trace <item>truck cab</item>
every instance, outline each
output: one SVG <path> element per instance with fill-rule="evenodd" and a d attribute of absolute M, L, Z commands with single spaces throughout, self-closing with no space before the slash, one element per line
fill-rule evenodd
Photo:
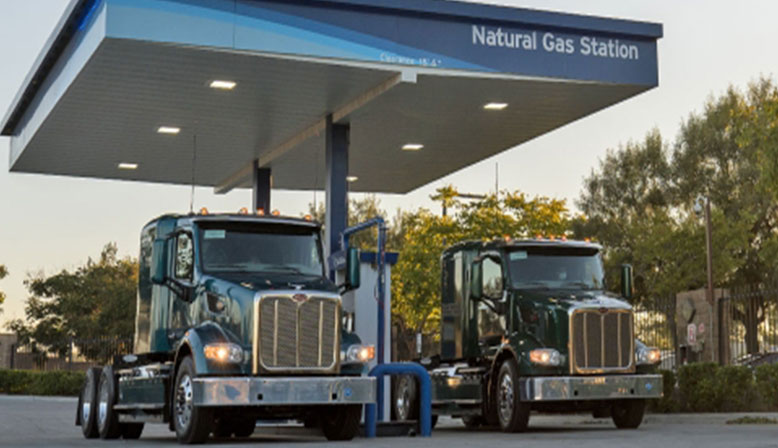
<path fill-rule="evenodd" d="M 162 216 L 148 223 L 141 232 L 141 240 L 134 354 L 116 359 L 113 365 L 89 373 L 79 404 L 78 421 L 87 437 L 113 438 L 130 434 L 145 422 L 166 422 L 182 444 L 201 442 L 211 436 L 243 436 L 252 434 L 257 420 L 297 420 L 320 426 L 328 440 L 349 440 L 357 433 L 363 404 L 375 401 L 375 380 L 364 375 L 374 350 L 343 328 L 340 292 L 359 286 L 358 269 L 350 269 L 345 283 L 337 286 L 329 280 L 325 267 L 319 225 L 311 220 L 247 214 L 209 214 L 204 211 L 199 214 Z"/>
<path fill-rule="evenodd" d="M 622 297 L 606 292 L 600 245 L 588 242 L 553 239 L 504 239 L 485 242 L 475 241 L 459 243 L 445 250 L 441 258 L 441 343 L 439 356 L 421 361 L 431 371 L 433 412 L 462 418 L 467 426 L 498 425 L 507 433 L 526 429 L 531 411 L 556 412 L 592 412 L 596 415 L 610 415 L 618 428 L 635 428 L 641 423 L 646 400 L 662 396 L 661 376 L 655 373 L 660 351 L 647 347 L 635 338 L 632 308 L 628 300 L 631 295 L 631 267 L 625 267 Z M 414 386 L 400 380 L 395 395 L 395 412 L 403 419 L 412 400 Z"/>

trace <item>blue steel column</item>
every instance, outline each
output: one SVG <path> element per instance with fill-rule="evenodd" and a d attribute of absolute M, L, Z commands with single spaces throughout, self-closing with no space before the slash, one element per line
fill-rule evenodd
<path fill-rule="evenodd" d="M 272 211 L 270 209 L 271 176 L 271 168 L 259 168 L 256 160 L 254 163 L 253 178 L 252 204 L 254 212 L 261 209 L 268 214 Z"/>
<path fill-rule="evenodd" d="M 348 174 L 349 125 L 332 124 L 332 116 L 328 115 L 327 120 L 325 138 L 326 152 L 325 156 L 326 162 L 326 213 L 325 226 L 328 256 L 340 249 L 340 236 L 347 226 L 348 194 L 346 178 Z"/>

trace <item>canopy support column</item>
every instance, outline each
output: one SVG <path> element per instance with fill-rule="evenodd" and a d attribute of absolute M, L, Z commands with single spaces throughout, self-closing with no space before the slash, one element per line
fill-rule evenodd
<path fill-rule="evenodd" d="M 340 249 L 340 235 L 346 229 L 347 223 L 348 199 L 347 177 L 348 173 L 348 155 L 350 126 L 346 124 L 337 124 L 333 123 L 332 115 L 328 115 L 326 119 L 325 137 L 326 153 L 326 212 L 325 227 L 327 247 L 327 257 Z"/>
<path fill-rule="evenodd" d="M 271 205 L 270 199 L 271 193 L 271 168 L 260 168 L 256 160 L 253 169 L 253 180 L 252 184 L 253 188 L 252 195 L 252 199 L 253 211 L 255 212 L 260 209 L 269 214 Z"/>

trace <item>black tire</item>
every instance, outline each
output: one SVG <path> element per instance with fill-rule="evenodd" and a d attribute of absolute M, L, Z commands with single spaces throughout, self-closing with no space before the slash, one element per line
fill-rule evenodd
<path fill-rule="evenodd" d="M 97 428 L 101 439 L 118 439 L 121 435 L 121 427 L 118 419 L 118 415 L 115 411 L 113 407 L 116 402 L 117 394 L 117 383 L 115 374 L 112 366 L 106 366 L 102 370 L 98 387 L 98 397 Z"/>
<path fill-rule="evenodd" d="M 395 386 L 392 403 L 392 410 L 397 421 L 407 421 L 418 420 L 419 405 L 418 402 L 418 386 L 415 377 L 408 375 L 401 375 L 396 377 Z"/>
<path fill-rule="evenodd" d="M 140 438 L 142 434 L 144 427 L 144 423 L 122 423 L 120 425 L 121 435 L 123 439 L 130 440 L 136 440 Z"/>
<path fill-rule="evenodd" d="M 642 422 L 645 410 L 645 400 L 641 399 L 636 399 L 632 400 L 623 400 L 615 401 L 612 407 L 611 412 L 613 421 L 617 428 L 622 429 L 635 429 L 639 427 Z"/>
<path fill-rule="evenodd" d="M 331 441 L 347 441 L 353 439 L 358 432 L 362 413 L 362 405 L 341 405 L 329 407 L 321 413 L 321 424 L 322 430 L 326 438 Z"/>
<path fill-rule="evenodd" d="M 193 398 L 193 386 L 192 381 L 195 377 L 194 364 L 191 357 L 187 356 L 181 362 L 176 374 L 174 386 L 172 393 L 173 399 L 171 405 L 172 417 L 177 439 L 181 444 L 197 444 L 205 442 L 214 427 L 212 409 L 195 406 L 192 402 Z"/>
<path fill-rule="evenodd" d="M 84 383 L 79 398 L 76 421 L 81 427 L 84 437 L 88 439 L 93 439 L 99 437 L 99 432 L 97 428 L 96 416 L 98 407 L 97 400 L 97 389 L 101 373 L 101 369 L 92 367 L 87 370 Z"/>
<path fill-rule="evenodd" d="M 515 361 L 511 358 L 505 360 L 498 371 L 497 382 L 495 386 L 496 396 L 492 401 L 496 406 L 496 412 L 500 427 L 503 432 L 513 433 L 518 432 L 522 432 L 527 429 L 530 413 L 530 406 L 520 400 L 518 367 Z"/>
<path fill-rule="evenodd" d="M 485 424 L 484 418 L 479 415 L 473 415 L 467 416 L 462 417 L 462 421 L 465 427 L 469 429 L 475 429 Z"/>

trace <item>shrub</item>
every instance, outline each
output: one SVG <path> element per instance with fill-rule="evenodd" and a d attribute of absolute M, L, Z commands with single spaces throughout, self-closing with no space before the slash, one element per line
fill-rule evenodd
<path fill-rule="evenodd" d="M 755 368 L 756 389 L 764 405 L 771 410 L 775 410 L 778 409 L 778 364 L 765 364 Z"/>
<path fill-rule="evenodd" d="M 750 368 L 743 366 L 723 366 L 718 369 L 715 376 L 716 406 L 715 410 L 724 412 L 756 410 L 756 393 L 753 373 Z"/>
<path fill-rule="evenodd" d="M 78 395 L 84 381 L 85 375 L 81 372 L 55 371 L 44 372 L 17 370 L 0 370 L 0 393 L 6 394 L 27 395 L 43 395 L 74 396 Z"/>
<path fill-rule="evenodd" d="M 695 412 L 711 412 L 716 410 L 718 406 L 718 395 L 716 389 L 716 373 L 719 367 L 716 363 L 695 363 L 682 366 L 679 369 L 678 377 L 679 391 L 683 410 Z"/>

